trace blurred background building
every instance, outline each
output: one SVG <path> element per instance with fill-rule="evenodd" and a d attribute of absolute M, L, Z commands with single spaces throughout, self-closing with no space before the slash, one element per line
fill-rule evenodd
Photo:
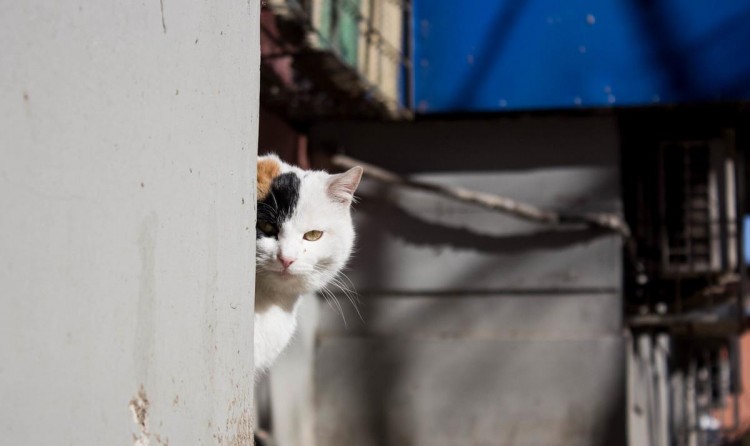
<path fill-rule="evenodd" d="M 554 223 L 530 220 L 366 177 L 355 212 L 359 236 L 358 249 L 347 275 L 359 298 L 359 315 L 344 293 L 334 290 L 342 306 L 328 306 L 323 299 L 306 299 L 301 332 L 270 378 L 260 403 L 261 425 L 280 446 L 455 445 L 711 445 L 739 443 L 750 427 L 750 336 L 746 335 L 748 239 L 745 235 L 747 150 L 750 145 L 750 3 L 697 0 L 634 0 L 592 1 L 515 0 L 460 2 L 445 0 L 269 0 L 262 11 L 260 152 L 273 151 L 304 167 L 334 167 L 332 155 L 342 154 L 412 179 L 496 194 L 552 212 L 559 217 Z M 628 228 L 617 230 L 584 223 L 592 215 L 624 219 Z"/>

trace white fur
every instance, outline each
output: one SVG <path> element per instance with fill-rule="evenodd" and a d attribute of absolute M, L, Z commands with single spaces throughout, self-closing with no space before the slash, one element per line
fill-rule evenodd
<path fill-rule="evenodd" d="M 254 344 L 254 358 L 256 370 L 259 372 L 266 370 L 271 365 L 284 349 L 291 339 L 296 329 L 297 324 L 296 319 L 296 315 L 298 306 L 295 302 L 294 310 L 291 312 L 284 311 L 280 306 L 272 306 L 265 312 L 261 314 L 255 313 L 254 324 L 255 337 Z"/>
<path fill-rule="evenodd" d="M 321 171 L 306 171 L 282 162 L 282 173 L 295 172 L 301 179 L 299 199 L 291 218 L 280 227 L 278 237 L 263 237 L 257 240 L 256 253 L 256 296 L 254 356 L 256 371 L 264 371 L 273 363 L 291 339 L 295 331 L 298 300 L 301 295 L 317 291 L 332 281 L 344 266 L 350 255 L 354 242 L 354 231 L 350 214 L 351 196 L 359 181 L 361 169 L 355 168 L 344 174 L 330 175 Z M 324 231 L 322 237 L 315 242 L 303 239 L 304 234 L 312 230 Z M 279 253 L 284 257 L 295 259 L 286 272 L 278 259 Z M 341 200 L 341 187 L 348 191 L 348 199 Z"/>

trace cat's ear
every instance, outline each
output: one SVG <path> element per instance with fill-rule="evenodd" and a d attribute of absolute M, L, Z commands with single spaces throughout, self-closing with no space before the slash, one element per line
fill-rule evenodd
<path fill-rule="evenodd" d="M 265 199 L 269 192 L 274 178 L 280 174 L 281 168 L 281 161 L 274 155 L 259 157 L 257 163 L 257 188 L 256 192 L 258 201 Z"/>
<path fill-rule="evenodd" d="M 332 175 L 328 181 L 327 192 L 330 198 L 337 202 L 348 205 L 354 200 L 354 193 L 360 182 L 363 172 L 362 167 L 356 166 L 343 173 L 334 175 Z"/>

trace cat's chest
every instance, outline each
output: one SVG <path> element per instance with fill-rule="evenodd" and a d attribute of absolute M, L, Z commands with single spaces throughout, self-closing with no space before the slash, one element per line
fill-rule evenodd
<path fill-rule="evenodd" d="M 289 342 L 295 331 L 296 327 L 296 311 L 288 312 L 277 306 L 273 306 L 261 313 L 256 313 L 254 320 L 254 328 L 255 336 L 254 349 L 255 367 L 258 369 L 264 369 L 271 365 Z"/>

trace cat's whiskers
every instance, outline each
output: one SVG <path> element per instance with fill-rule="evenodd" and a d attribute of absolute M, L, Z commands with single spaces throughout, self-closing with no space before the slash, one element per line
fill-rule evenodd
<path fill-rule="evenodd" d="M 345 274 L 344 270 L 340 270 L 342 271 L 339 271 L 338 276 L 339 276 L 347 281 L 349 285 L 347 287 L 351 286 L 351 291 L 354 298 L 356 299 L 357 303 L 361 303 L 354 284 L 350 278 Z"/>
<path fill-rule="evenodd" d="M 359 299 L 353 284 L 351 280 L 341 271 L 336 273 L 332 273 L 327 270 L 314 265 L 313 268 L 323 276 L 325 284 L 321 289 L 330 294 L 332 298 L 336 300 L 337 306 L 341 309 L 340 303 L 334 292 L 329 289 L 329 285 L 335 285 L 341 292 L 349 301 L 356 312 L 361 321 L 364 321 L 363 317 L 358 307 Z M 343 278 L 347 280 L 351 286 L 351 288 L 340 279 Z M 342 309 L 341 314 L 346 326 L 346 320 Z"/>
<path fill-rule="evenodd" d="M 322 287 L 319 291 L 326 301 L 331 309 L 336 313 L 342 316 L 344 323 L 346 327 L 347 325 L 346 319 L 340 304 L 337 299 L 330 290 L 327 289 L 327 287 Z M 336 307 L 333 307 L 335 303 Z"/>
<path fill-rule="evenodd" d="M 363 317 L 358 307 L 358 298 L 355 291 L 350 289 L 342 282 L 337 278 L 331 280 L 332 284 L 338 287 L 349 301 L 356 312 L 361 321 L 364 322 Z"/>

